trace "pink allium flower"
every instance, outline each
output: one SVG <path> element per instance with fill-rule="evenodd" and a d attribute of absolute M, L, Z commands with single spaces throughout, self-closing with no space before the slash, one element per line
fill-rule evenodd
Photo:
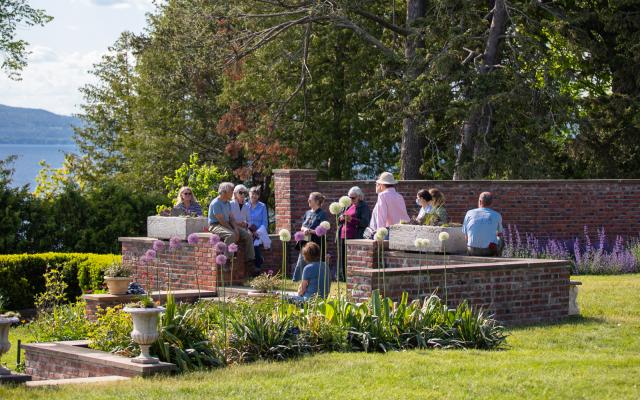
<path fill-rule="evenodd" d="M 209 241 L 212 246 L 214 246 L 218 243 L 220 242 L 220 237 L 216 234 L 212 234 Z"/>
<path fill-rule="evenodd" d="M 148 249 L 145 254 L 145 255 L 149 261 L 155 258 L 157 254 L 155 250 L 151 249 Z"/>
<path fill-rule="evenodd" d="M 216 251 L 219 253 L 224 253 L 227 249 L 227 247 L 225 243 L 223 242 L 218 242 L 215 246 Z"/>
<path fill-rule="evenodd" d="M 175 250 L 180 248 L 181 246 L 181 240 L 179 237 L 175 236 L 174 236 L 170 238 L 169 245 L 170 249 Z"/>
<path fill-rule="evenodd" d="M 236 253 L 238 250 L 238 245 L 235 243 L 230 243 L 228 247 L 228 251 L 231 253 Z"/>
<path fill-rule="evenodd" d="M 320 237 L 325 235 L 327 233 L 327 229 L 322 226 L 318 226 L 315 230 L 315 234 Z"/>
<path fill-rule="evenodd" d="M 140 259 L 140 261 L 141 261 L 145 264 L 146 264 L 152 260 L 152 259 L 148 257 L 146 253 L 145 252 L 145 256 L 144 254 Z"/>
<path fill-rule="evenodd" d="M 198 243 L 198 239 L 199 239 L 198 235 L 195 233 L 190 233 L 192 234 L 188 235 L 187 242 L 192 245 L 194 245 Z"/>
<path fill-rule="evenodd" d="M 221 265 L 219 266 L 223 266 L 225 265 L 227 261 L 227 257 L 223 254 L 218 254 L 220 255 L 216 256 L 216 264 Z"/>
<path fill-rule="evenodd" d="M 275 272 L 271 269 L 267 271 L 268 276 L 269 275 L 273 275 L 274 273 Z"/>
<path fill-rule="evenodd" d="M 153 243 L 153 249 L 157 252 L 161 251 L 164 249 L 165 245 L 165 243 L 161 240 L 155 240 Z"/>
<path fill-rule="evenodd" d="M 302 231 L 299 231 L 294 234 L 294 240 L 296 241 L 300 241 L 304 240 L 305 235 L 304 234 Z"/>

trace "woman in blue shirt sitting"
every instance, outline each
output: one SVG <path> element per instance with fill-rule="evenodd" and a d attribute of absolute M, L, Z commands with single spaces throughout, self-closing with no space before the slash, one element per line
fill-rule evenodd
<path fill-rule="evenodd" d="M 249 191 L 249 225 L 248 229 L 252 233 L 254 241 L 253 244 L 256 258 L 255 261 L 256 275 L 260 274 L 264 259 L 261 253 L 261 246 L 266 249 L 270 248 L 271 242 L 268 235 L 268 229 L 269 225 L 268 220 L 268 213 L 266 205 L 262 202 L 259 201 L 261 193 L 260 186 L 254 186 Z"/>
<path fill-rule="evenodd" d="M 305 261 L 306 265 L 303 270 L 302 275 L 302 279 L 298 289 L 297 296 L 293 296 L 291 300 L 298 301 L 305 301 L 316 295 L 322 298 L 326 298 L 330 291 L 331 282 L 328 269 L 325 263 L 320 261 L 321 252 L 319 246 L 313 242 L 308 242 L 303 248 L 301 252 Z"/>

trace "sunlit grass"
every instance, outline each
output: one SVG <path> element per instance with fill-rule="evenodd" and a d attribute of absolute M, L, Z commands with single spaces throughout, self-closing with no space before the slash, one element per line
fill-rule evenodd
<path fill-rule="evenodd" d="M 638 399 L 640 393 L 640 274 L 617 276 L 577 276 L 582 283 L 579 299 L 581 316 L 568 319 L 562 323 L 513 329 L 508 340 L 509 349 L 503 351 L 421 350 L 380 354 L 347 353 L 318 355 L 281 363 L 256 363 L 212 371 L 97 386 L 70 386 L 51 389 L 0 388 L 0 399 L 219 399 L 297 399 L 301 398 L 390 399 L 493 399 L 532 398 L 557 399 Z"/>

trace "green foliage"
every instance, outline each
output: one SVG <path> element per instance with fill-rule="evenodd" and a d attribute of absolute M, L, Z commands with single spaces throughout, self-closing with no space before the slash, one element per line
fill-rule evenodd
<path fill-rule="evenodd" d="M 127 277 L 131 276 L 131 270 L 126 266 L 125 266 L 120 262 L 114 262 L 108 266 L 105 270 L 105 276 L 110 277 Z"/>
<path fill-rule="evenodd" d="M 189 163 L 183 163 L 179 168 L 175 170 L 173 177 L 165 176 L 164 178 L 165 188 L 168 194 L 169 201 L 174 202 L 181 187 L 188 186 L 192 189 L 194 195 L 203 209 L 203 213 L 206 215 L 210 202 L 218 195 L 217 190 L 219 184 L 228 179 L 227 175 L 219 170 L 216 166 L 211 164 L 201 163 L 199 157 L 198 153 L 192 153 L 189 157 Z"/>
<path fill-rule="evenodd" d="M 119 305 L 114 307 L 108 307 L 106 310 L 102 309 L 98 309 L 96 321 L 92 326 L 87 335 L 89 341 L 89 348 L 131 356 L 136 353 L 137 346 L 131 340 L 131 332 L 133 328 L 132 320 L 130 315 L 122 311 L 122 306 Z"/>
<path fill-rule="evenodd" d="M 48 266 L 47 271 L 44 275 L 45 283 L 45 291 L 35 295 L 34 304 L 39 313 L 47 312 L 64 303 L 66 299 L 66 291 L 68 284 L 64 281 L 63 272 L 54 268 Z"/>
<path fill-rule="evenodd" d="M 263 273 L 249 281 L 248 285 L 258 291 L 263 292 L 271 292 L 276 290 L 280 287 L 282 283 L 282 279 L 279 273 L 275 274 Z"/>
<path fill-rule="evenodd" d="M 156 305 L 152 297 L 148 295 L 144 295 L 142 296 L 136 297 L 134 301 L 130 303 L 127 304 L 126 307 L 133 308 L 154 308 Z"/>
<path fill-rule="evenodd" d="M 9 309 L 33 308 L 35 296 L 45 291 L 45 280 L 44 276 L 47 271 L 47 266 L 57 269 L 62 275 L 63 279 L 67 286 L 65 293 L 65 301 L 72 301 L 85 290 L 99 289 L 103 283 L 104 270 L 112 263 L 120 260 L 121 256 L 117 255 L 106 255 L 67 253 L 46 253 L 42 254 L 0 255 L 0 290 L 6 301 L 5 307 Z"/>
<path fill-rule="evenodd" d="M 86 339 L 91 329 L 91 324 L 87 319 L 85 312 L 85 302 L 77 302 L 72 304 L 56 305 L 50 310 L 39 313 L 37 318 L 26 326 L 37 342 L 43 342 Z"/>
<path fill-rule="evenodd" d="M 47 15 L 43 9 L 34 9 L 29 5 L 27 0 L 2 0 L 0 3 L 0 54 L 2 61 L 0 66 L 11 79 L 19 80 L 21 71 L 27 64 L 26 58 L 29 53 L 27 47 L 29 43 L 17 37 L 17 27 L 32 26 L 38 25 L 43 26 L 54 18 Z"/>

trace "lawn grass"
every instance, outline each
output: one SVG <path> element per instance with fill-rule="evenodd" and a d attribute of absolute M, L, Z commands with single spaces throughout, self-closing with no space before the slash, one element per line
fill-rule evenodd
<path fill-rule="evenodd" d="M 344 353 L 319 355 L 281 363 L 258 363 L 205 372 L 96 386 L 71 386 L 52 389 L 0 388 L 0 399 L 218 399 L 307 399 L 311 398 L 378 399 L 496 399 L 640 399 L 640 274 L 619 276 L 581 276 L 577 278 L 583 282 L 579 298 L 581 316 L 568 319 L 562 323 L 513 329 L 508 340 L 509 350 L 492 352 L 480 351 L 421 350 L 383 354 Z"/>

